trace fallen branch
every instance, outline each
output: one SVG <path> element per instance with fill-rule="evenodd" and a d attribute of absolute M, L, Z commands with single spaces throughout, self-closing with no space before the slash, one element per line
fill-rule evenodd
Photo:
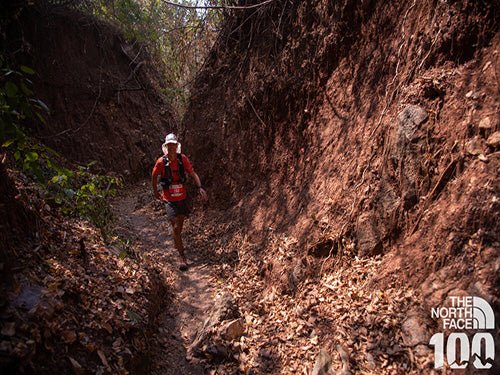
<path fill-rule="evenodd" d="M 429 198 L 432 199 L 436 196 L 437 197 L 453 174 L 456 165 L 458 161 L 458 158 L 452 160 L 445 169 L 438 180 L 438 181 L 429 195 Z"/>
<path fill-rule="evenodd" d="M 144 61 L 139 62 L 136 66 L 132 71 L 127 78 L 120 86 L 124 86 L 131 80 L 133 76 L 135 76 L 137 72 L 141 67 L 143 65 L 147 62 Z"/>
<path fill-rule="evenodd" d="M 182 8 L 193 9 L 215 9 L 238 10 L 242 10 L 255 8 L 263 6 L 270 3 L 274 1 L 275 0 L 267 0 L 263 2 L 257 4 L 241 6 L 218 5 L 206 5 L 202 6 L 196 5 L 188 5 L 180 4 L 165 0 L 163 0 L 164 3 L 170 5 Z"/>
<path fill-rule="evenodd" d="M 85 245 L 85 239 L 83 236 L 79 241 L 79 245 L 80 257 L 83 259 L 84 263 L 87 263 L 88 258 L 88 254 Z"/>
<path fill-rule="evenodd" d="M 335 287 L 331 285 L 326 283 L 322 283 L 322 285 L 331 290 L 335 292 L 338 292 L 338 288 L 335 288 Z"/>
<path fill-rule="evenodd" d="M 410 234 L 413 234 L 418 228 L 418 226 L 426 210 L 429 205 L 439 194 L 443 189 L 446 184 L 452 176 L 459 158 L 456 158 L 451 161 L 440 176 L 437 182 L 434 187 L 429 194 L 427 199 L 419 214 L 414 226 Z"/>
<path fill-rule="evenodd" d="M 261 123 L 266 129 L 267 127 L 266 123 L 261 119 L 261 118 L 257 112 L 255 108 L 248 97 L 246 98 L 248 102 L 253 110 L 255 114 Z"/>

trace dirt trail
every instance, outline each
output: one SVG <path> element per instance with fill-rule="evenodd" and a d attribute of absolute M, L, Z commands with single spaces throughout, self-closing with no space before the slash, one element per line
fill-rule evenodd
<path fill-rule="evenodd" d="M 159 312 L 157 329 L 153 328 L 153 333 L 151 349 L 151 372 L 161 374 L 204 374 L 203 367 L 187 360 L 187 349 L 189 345 L 195 338 L 197 330 L 202 324 L 207 312 L 212 304 L 216 283 L 209 263 L 205 262 L 202 255 L 197 255 L 194 251 L 190 251 L 189 239 L 184 240 L 189 268 L 185 273 L 178 270 L 179 258 L 174 246 L 170 227 L 163 213 L 163 205 L 159 202 L 153 202 L 149 184 L 143 183 L 132 190 L 125 196 L 115 202 L 114 207 L 118 222 L 116 230 L 117 234 L 131 241 L 131 246 L 145 267 L 160 271 L 166 284 L 170 287 L 171 297 L 167 304 L 163 303 L 164 308 Z M 153 296 L 164 301 L 169 296 Z M 190 225 L 189 220 L 185 224 L 186 228 Z"/>

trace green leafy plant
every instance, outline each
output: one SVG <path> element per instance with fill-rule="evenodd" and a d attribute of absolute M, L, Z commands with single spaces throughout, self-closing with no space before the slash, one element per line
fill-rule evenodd
<path fill-rule="evenodd" d="M 163 73 L 169 88 L 165 90 L 169 100 L 173 102 L 180 114 L 184 110 L 189 94 L 191 83 L 205 59 L 217 37 L 218 29 L 224 16 L 220 9 L 198 9 L 177 7 L 159 0 L 116 0 L 111 2 L 104 0 L 98 0 L 90 3 L 84 10 L 119 27 L 129 42 L 138 43 L 146 48 L 158 67 Z M 221 0 L 206 0 L 204 5 L 221 5 Z M 186 5 L 197 5 L 193 0 L 179 0 L 178 3 Z"/>
<path fill-rule="evenodd" d="M 122 185 L 121 179 L 111 176 L 92 174 L 86 170 L 91 166 L 88 165 L 75 172 L 64 168 L 58 168 L 57 173 L 50 180 L 48 184 L 48 200 L 58 205 L 63 213 L 84 218 L 88 220 L 101 229 L 106 229 L 112 223 L 113 217 L 111 209 L 108 203 L 108 199 L 116 195 L 116 188 Z"/>
<path fill-rule="evenodd" d="M 32 81 L 27 77 L 35 74 L 33 69 L 26 66 L 22 66 L 17 70 L 12 69 L 6 65 L 4 61 L 0 59 L 0 142 L 4 148 L 17 143 L 23 143 L 26 137 L 21 125 L 24 121 L 31 120 L 31 122 L 38 121 L 45 124 L 44 114 L 49 113 L 49 109 L 45 103 L 34 95 Z M 27 159 L 28 164 L 36 156 L 30 155 Z"/>
<path fill-rule="evenodd" d="M 115 235 L 111 238 L 111 242 L 116 245 L 119 250 L 118 257 L 121 259 L 129 258 L 138 259 L 137 254 L 135 253 L 133 244 L 131 240 L 127 238 L 119 236 L 120 235 Z"/>
<path fill-rule="evenodd" d="M 26 66 L 22 66 L 17 70 L 12 69 L 6 65 L 4 61 L 0 60 L 1 69 L 0 84 L 0 143 L 4 149 L 8 149 L 13 150 L 13 154 L 16 161 L 20 163 L 24 171 L 33 173 L 39 181 L 43 181 L 43 173 L 39 166 L 39 153 L 35 150 L 31 149 L 22 125 L 38 122 L 46 123 L 44 115 L 49 113 L 49 109 L 43 101 L 34 96 L 33 88 L 33 82 L 27 77 L 34 75 L 35 71 L 31 68 Z"/>
<path fill-rule="evenodd" d="M 92 174 L 89 170 L 93 163 L 80 167 L 75 171 L 62 167 L 55 160 L 62 158 L 55 151 L 30 139 L 25 132 L 26 125 L 38 122 L 47 123 L 43 115 L 49 113 L 48 107 L 39 99 L 35 97 L 32 81 L 27 77 L 35 74 L 34 70 L 23 65 L 17 70 L 6 67 L 4 61 L 0 60 L 1 65 L 0 94 L 0 142 L 3 149 L 11 153 L 18 165 L 28 176 L 33 177 L 46 192 L 46 199 L 59 207 L 64 214 L 82 217 L 90 221 L 101 229 L 105 229 L 112 221 L 112 213 L 107 199 L 116 193 L 115 188 L 121 185 L 121 180 L 115 177 Z"/>

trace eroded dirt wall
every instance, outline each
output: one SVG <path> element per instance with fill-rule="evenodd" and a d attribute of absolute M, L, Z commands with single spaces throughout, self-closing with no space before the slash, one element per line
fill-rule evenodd
<path fill-rule="evenodd" d="M 26 5 L 13 14 L 7 31 L 8 43 L 7 49 L 15 62 L 33 67 L 37 73 L 34 81 L 36 94 L 49 106 L 51 112 L 47 119 L 47 124 L 36 131 L 36 135 L 41 141 L 75 162 L 84 163 L 96 160 L 102 172 L 113 171 L 129 179 L 149 175 L 151 165 L 161 152 L 161 141 L 168 132 L 176 129 L 175 114 L 166 97 L 160 92 L 168 84 L 157 71 L 144 47 L 136 42 L 125 40 L 115 28 L 79 12 L 58 6 L 50 6 L 41 1 L 33 5 Z"/>
<path fill-rule="evenodd" d="M 284 1 L 254 10 L 248 10 L 229 19 L 205 67 L 196 81 L 193 98 L 184 120 L 186 145 L 217 204 L 235 204 L 251 230 L 277 229 L 301 235 L 305 245 L 327 236 L 340 246 L 347 239 L 355 241 L 357 255 L 372 255 L 403 247 L 402 259 L 409 260 L 407 251 L 416 250 L 424 258 L 414 270 L 420 279 L 447 263 L 442 258 L 464 256 L 467 240 L 476 234 L 486 246 L 498 247 L 498 202 L 494 199 L 498 188 L 498 144 L 493 136 L 498 130 L 498 2 L 455 1 L 447 2 L 319 1 Z M 448 235 L 460 232 L 459 249 L 449 250 Z M 440 258 L 426 259 L 435 253 Z"/>

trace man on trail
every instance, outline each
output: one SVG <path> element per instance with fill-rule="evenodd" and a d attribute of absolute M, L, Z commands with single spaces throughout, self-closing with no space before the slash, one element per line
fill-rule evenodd
<path fill-rule="evenodd" d="M 166 206 L 167 218 L 171 223 L 173 230 L 173 235 L 175 246 L 181 257 L 181 264 L 179 269 L 183 271 L 187 270 L 187 264 L 181 234 L 184 220 L 189 214 L 189 210 L 186 203 L 187 194 L 184 184 L 186 180 L 186 172 L 193 178 L 203 200 L 207 201 L 207 194 L 203 188 L 199 177 L 194 171 L 190 162 L 186 156 L 177 151 L 179 145 L 175 135 L 171 133 L 166 136 L 162 149 L 164 155 L 157 160 L 152 173 L 152 185 L 155 198 L 166 202 Z M 163 191 L 161 197 L 157 187 L 158 181 L 158 176 L 160 176 L 160 182 Z"/>

